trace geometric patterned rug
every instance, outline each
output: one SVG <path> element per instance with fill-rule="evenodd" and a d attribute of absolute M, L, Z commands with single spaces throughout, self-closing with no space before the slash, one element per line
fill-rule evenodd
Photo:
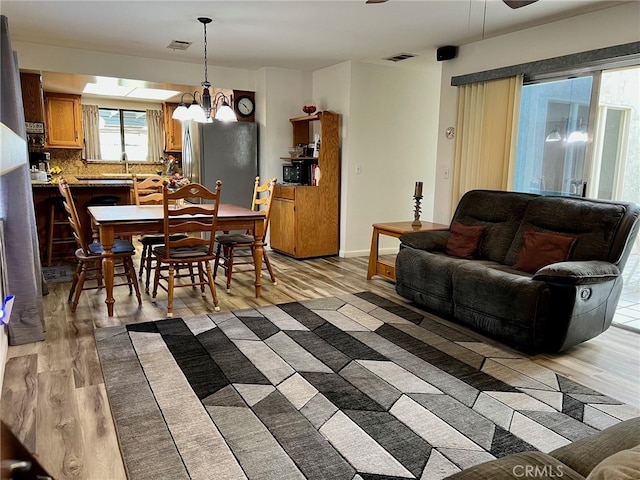
<path fill-rule="evenodd" d="M 367 292 L 363 293 L 184 318 L 96 329 L 95 337 L 119 442 L 129 479 L 316 479 L 320 480 L 441 479 L 460 470 L 485 461 L 526 450 L 549 451 L 639 414 L 638 410 L 552 372 L 517 353 L 491 346 L 448 326 L 431 315 Z"/>

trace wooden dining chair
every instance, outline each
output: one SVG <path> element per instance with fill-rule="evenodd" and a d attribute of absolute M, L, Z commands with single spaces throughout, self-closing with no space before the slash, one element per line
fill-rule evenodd
<path fill-rule="evenodd" d="M 164 181 L 163 192 L 164 230 L 164 244 L 153 248 L 156 264 L 152 298 L 156 298 L 158 287 L 166 291 L 168 296 L 167 305 L 167 317 L 173 317 L 173 308 L 174 288 L 200 285 L 202 294 L 205 297 L 205 286 L 209 286 L 216 312 L 220 310 L 216 293 L 212 271 L 211 262 L 215 257 L 214 247 L 218 211 L 222 182 L 218 180 L 214 192 L 197 183 L 189 184 L 175 191 L 168 190 L 168 182 Z M 181 274 L 177 267 L 183 265 L 197 267 L 197 280 L 190 274 Z M 184 238 L 176 239 L 176 234 L 187 234 Z M 191 281 L 181 282 L 175 281 L 189 277 Z"/>
<path fill-rule="evenodd" d="M 104 249 L 100 243 L 88 243 L 84 236 L 76 206 L 66 179 L 61 178 L 58 187 L 60 192 L 64 199 L 64 206 L 69 216 L 69 222 L 72 228 L 78 247 L 75 253 L 77 264 L 68 298 L 70 302 L 73 296 L 72 312 L 75 312 L 82 290 L 103 289 L 102 261 L 104 257 Z M 114 261 L 114 277 L 126 277 L 126 283 L 113 284 L 115 286 L 129 286 L 130 295 L 135 290 L 139 305 L 141 305 L 141 297 L 132 258 L 135 253 L 135 248 L 131 242 L 124 240 L 115 240 L 112 250 Z M 85 282 L 89 280 L 96 280 L 96 286 L 86 286 Z M 119 273 L 118 268 L 124 269 Z"/>
<path fill-rule="evenodd" d="M 214 268 L 214 279 L 216 278 L 218 266 L 222 267 L 226 276 L 226 285 L 227 293 L 230 293 L 231 281 L 234 268 L 243 265 L 254 265 L 253 253 L 256 246 L 255 240 L 252 230 L 245 233 L 227 233 L 216 236 L 217 247 Z M 251 209 L 260 212 L 264 215 L 264 234 L 260 241 L 264 244 L 268 229 L 274 188 L 277 182 L 276 178 L 269 179 L 261 186 L 259 175 L 255 180 Z M 268 257 L 266 249 L 263 248 L 263 260 L 274 285 L 278 284 Z M 254 271 L 241 266 L 237 271 Z"/>
<path fill-rule="evenodd" d="M 134 199 L 136 205 L 141 205 L 162 204 L 163 200 L 163 178 L 157 174 L 144 179 L 138 179 L 136 173 L 132 174 Z M 150 277 L 153 259 L 152 247 L 164 244 L 164 234 L 145 234 L 138 239 L 142 245 L 142 249 L 139 268 L 138 276 L 142 281 L 143 270 L 146 270 L 145 289 L 145 293 L 149 294 Z M 184 238 L 186 235 L 175 235 L 174 239 Z"/>

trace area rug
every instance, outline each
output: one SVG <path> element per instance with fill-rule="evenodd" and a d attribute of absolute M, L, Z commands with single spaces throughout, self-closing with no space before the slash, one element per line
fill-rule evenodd
<path fill-rule="evenodd" d="M 73 279 L 73 277 L 75 266 L 71 265 L 61 265 L 57 266 L 47 267 L 42 267 L 43 276 L 45 281 L 48 283 L 60 283 L 71 282 Z"/>
<path fill-rule="evenodd" d="M 441 479 L 460 470 L 485 461 L 526 450 L 549 451 L 624 420 L 640 415 L 640 411 L 563 377 L 517 354 L 485 344 L 429 315 L 368 292 L 181 319 L 170 319 L 95 330 L 95 337 L 120 446 L 129 479 L 320 479 L 324 480 Z"/>

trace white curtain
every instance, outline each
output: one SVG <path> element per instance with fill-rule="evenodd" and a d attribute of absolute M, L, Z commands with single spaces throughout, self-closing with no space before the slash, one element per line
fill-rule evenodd
<path fill-rule="evenodd" d="M 463 194 L 473 189 L 513 190 L 519 109 L 522 86 L 522 75 L 513 77 L 458 86 L 457 120 L 451 204 L 453 212 Z"/>
<path fill-rule="evenodd" d="M 161 110 L 147 109 L 146 114 L 148 129 L 148 150 L 147 161 L 153 162 L 154 161 L 159 161 L 160 157 L 163 157 L 164 138 L 163 129 L 163 119 Z"/>
<path fill-rule="evenodd" d="M 99 133 L 99 107 L 96 105 L 84 105 L 83 103 L 82 108 L 84 139 L 83 158 L 87 159 L 98 160 L 102 159 L 101 155 Z"/>

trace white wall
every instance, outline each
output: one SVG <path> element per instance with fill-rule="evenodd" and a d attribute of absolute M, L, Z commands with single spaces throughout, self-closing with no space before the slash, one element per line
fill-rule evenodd
<path fill-rule="evenodd" d="M 443 170 L 452 167 L 455 141 L 446 139 L 444 132 L 447 127 L 455 125 L 456 113 L 456 88 L 451 86 L 451 77 L 471 73 L 581 52 L 639 41 L 640 37 L 639 19 L 640 15 L 640 2 L 635 1 L 623 5 L 595 12 L 462 46 L 456 59 L 443 62 L 440 98 L 440 113 L 437 134 L 438 142 L 437 151 L 435 203 L 439 206 L 434 213 L 435 222 L 449 223 L 451 203 L 450 197 L 451 187 L 450 180 L 443 179 Z"/>
<path fill-rule="evenodd" d="M 423 59 L 419 68 L 351 62 L 314 72 L 314 96 L 317 103 L 342 115 L 342 130 L 341 229 L 340 256 L 368 255 L 373 223 L 409 220 L 413 219 L 413 192 L 415 181 L 423 181 L 425 194 L 422 219 L 429 221 L 433 215 L 432 196 L 436 155 L 435 147 L 440 75 L 440 65 L 436 63 L 434 53 L 433 60 Z M 380 251 L 397 252 L 398 241 L 383 236 Z M 355 173 L 358 165 L 361 173 Z M 323 105 L 325 99 L 330 103 Z"/>
<path fill-rule="evenodd" d="M 256 77 L 256 97 L 257 101 L 256 112 L 256 120 L 259 124 L 260 163 L 260 174 L 262 178 L 270 178 L 275 177 L 281 181 L 283 160 L 279 158 L 288 156 L 288 148 L 292 146 L 292 126 L 288 119 L 302 115 L 301 106 L 305 96 L 310 96 L 311 88 L 311 73 L 294 70 L 269 67 L 258 71 Z"/>

